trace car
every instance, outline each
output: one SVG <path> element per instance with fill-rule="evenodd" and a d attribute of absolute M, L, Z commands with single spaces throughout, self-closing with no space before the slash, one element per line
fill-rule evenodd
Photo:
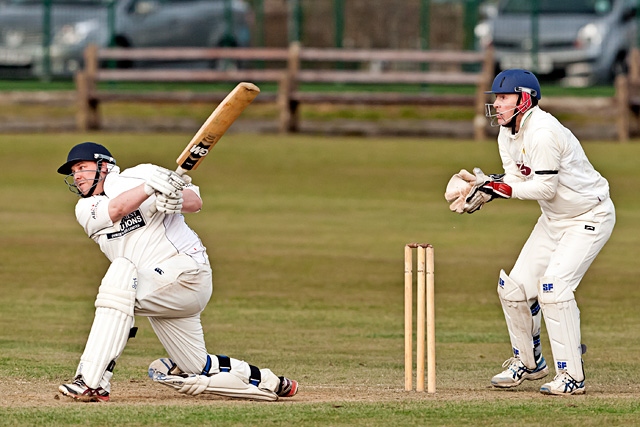
<path fill-rule="evenodd" d="M 586 86 L 596 84 L 610 84 L 616 75 L 626 71 L 627 55 L 636 44 L 636 0 L 537 0 L 538 10 L 534 13 L 531 0 L 500 0 L 495 7 L 486 7 L 486 19 L 480 22 L 474 30 L 480 49 L 493 46 L 498 71 L 510 68 L 523 68 L 532 70 L 542 78 L 556 79 L 568 86 Z M 533 16 L 537 16 L 537 57 L 533 53 L 536 49 L 532 28 Z"/>
<path fill-rule="evenodd" d="M 0 70 L 2 76 L 53 77 L 71 77 L 82 65 L 83 51 L 88 44 L 92 43 L 102 46 L 114 45 L 124 47 L 196 47 L 249 46 L 251 36 L 252 12 L 245 0 L 53 0 L 50 15 L 50 43 L 47 50 L 43 36 L 44 9 L 42 0 L 5 0 L 0 6 Z M 227 23 L 232 19 L 233 24 L 229 31 Z"/>

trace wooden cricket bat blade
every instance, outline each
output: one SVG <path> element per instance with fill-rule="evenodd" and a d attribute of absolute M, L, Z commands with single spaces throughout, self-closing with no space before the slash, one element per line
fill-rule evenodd
<path fill-rule="evenodd" d="M 247 82 L 241 82 L 234 88 L 216 108 L 194 136 L 190 142 L 185 148 L 176 161 L 182 172 L 196 169 L 199 164 L 244 110 L 255 98 L 259 94 L 260 90 L 255 84 Z"/>

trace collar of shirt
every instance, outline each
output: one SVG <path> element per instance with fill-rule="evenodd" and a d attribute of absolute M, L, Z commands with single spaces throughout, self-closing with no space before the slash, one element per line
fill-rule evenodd
<path fill-rule="evenodd" d="M 531 108 L 525 112 L 520 123 L 520 128 L 517 133 L 513 134 L 509 133 L 509 137 L 512 139 L 516 139 L 524 130 L 528 121 L 528 120 L 535 110 L 540 109 L 538 108 L 540 107 L 536 106 Z"/>

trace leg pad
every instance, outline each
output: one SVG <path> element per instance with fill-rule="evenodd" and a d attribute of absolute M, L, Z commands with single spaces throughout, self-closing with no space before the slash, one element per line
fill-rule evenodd
<path fill-rule="evenodd" d="M 527 302 L 525 292 L 522 286 L 508 276 L 503 269 L 501 270 L 498 285 L 498 293 L 506 320 L 514 355 L 519 358 L 527 368 L 533 370 L 537 365 L 534 354 L 533 330 L 535 327 L 532 311 Z"/>

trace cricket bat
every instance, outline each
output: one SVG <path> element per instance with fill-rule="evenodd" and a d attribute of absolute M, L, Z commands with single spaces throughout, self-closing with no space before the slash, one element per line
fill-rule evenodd
<path fill-rule="evenodd" d="M 260 90 L 256 85 L 248 82 L 241 82 L 231 91 L 212 113 L 187 145 L 176 161 L 178 165 L 176 172 L 181 175 L 189 171 L 195 170 L 202 161 L 233 123 L 253 100 L 259 94 Z"/>
<path fill-rule="evenodd" d="M 180 155 L 176 160 L 178 166 L 175 172 L 182 176 L 189 171 L 195 170 L 198 166 L 233 123 L 260 92 L 260 89 L 254 84 L 247 82 L 241 82 L 230 92 L 216 108 L 196 133 Z M 153 215 L 156 211 L 155 205 L 150 206 L 150 214 Z"/>

